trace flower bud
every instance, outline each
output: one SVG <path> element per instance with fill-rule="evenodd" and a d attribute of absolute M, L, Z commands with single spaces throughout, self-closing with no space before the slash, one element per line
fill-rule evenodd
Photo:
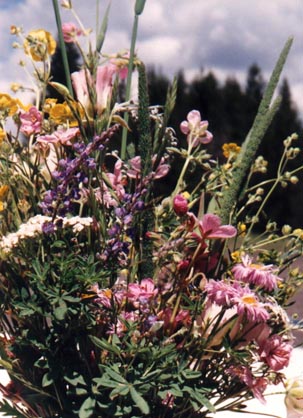
<path fill-rule="evenodd" d="M 145 4 L 146 0 L 136 0 L 135 7 L 135 13 L 136 15 L 140 15 L 143 11 Z"/>
<path fill-rule="evenodd" d="M 290 418 L 299 418 L 303 416 L 303 377 L 299 378 L 295 378 L 290 380 L 286 383 L 286 390 L 285 403 L 287 410 L 287 416 Z"/>
<path fill-rule="evenodd" d="M 181 195 L 176 195 L 173 200 L 173 208 L 175 212 L 178 216 L 184 216 L 188 211 L 188 203 L 186 199 Z"/>

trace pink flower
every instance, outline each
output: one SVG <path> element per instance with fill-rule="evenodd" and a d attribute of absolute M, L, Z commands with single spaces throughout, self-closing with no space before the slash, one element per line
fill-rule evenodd
<path fill-rule="evenodd" d="M 127 172 L 127 174 L 130 178 L 139 179 L 141 175 L 141 158 L 140 156 L 136 156 L 129 161 L 131 167 L 130 168 Z M 156 169 L 156 171 L 152 171 L 151 176 L 155 180 L 163 177 L 168 173 L 169 169 L 169 165 L 165 164 L 165 160 L 162 158 L 159 164 Z M 152 159 L 153 163 L 156 159 L 155 155 Z"/>
<path fill-rule="evenodd" d="M 196 110 L 193 110 L 187 114 L 187 121 L 183 121 L 180 125 L 181 132 L 187 135 L 187 141 L 192 147 L 196 147 L 200 144 L 205 144 L 209 143 L 213 139 L 213 135 L 207 130 L 208 126 L 208 121 L 201 121 L 201 117 L 200 112 Z"/>
<path fill-rule="evenodd" d="M 71 73 L 72 82 L 76 93 L 77 99 L 83 106 L 87 112 L 91 117 L 92 113 L 92 104 L 90 94 L 90 90 L 95 89 L 96 97 L 96 101 L 94 105 L 98 115 L 102 114 L 103 110 L 107 107 L 108 101 L 110 100 L 112 91 L 112 82 L 114 74 L 117 73 L 117 67 L 111 64 L 106 66 L 100 66 L 97 68 L 96 79 L 95 85 L 93 82 L 92 77 L 89 71 L 84 69 L 77 72 Z"/>
<path fill-rule="evenodd" d="M 232 304 L 232 300 L 239 294 L 238 289 L 239 287 L 235 284 L 231 284 L 222 280 L 218 281 L 211 279 L 206 285 L 205 290 L 210 301 L 215 303 L 220 306 L 230 307 Z"/>
<path fill-rule="evenodd" d="M 76 128 L 63 129 L 65 128 L 59 128 L 51 134 L 47 135 L 40 136 L 37 138 L 37 142 L 44 143 L 50 143 L 57 144 L 61 143 L 63 145 L 68 145 L 68 146 L 72 145 L 71 140 L 77 136 L 79 132 L 79 128 L 75 127 Z"/>
<path fill-rule="evenodd" d="M 97 96 L 96 105 L 98 115 L 100 115 L 107 106 L 109 99 L 110 101 L 112 90 L 112 83 L 113 77 L 117 72 L 117 67 L 113 65 L 109 65 L 105 66 L 100 66 L 97 68 L 96 81 L 96 92 Z"/>
<path fill-rule="evenodd" d="M 173 200 L 173 208 L 175 212 L 178 216 L 183 216 L 187 214 L 189 208 L 187 199 L 185 198 L 181 195 L 176 195 Z"/>
<path fill-rule="evenodd" d="M 83 33 L 84 32 L 73 23 L 71 22 L 67 22 L 69 23 L 63 23 L 62 26 L 63 37 L 65 42 L 68 43 L 72 43 L 76 41 L 78 36 L 82 35 Z"/>
<path fill-rule="evenodd" d="M 172 331 L 176 330 L 179 326 L 189 326 L 191 322 L 191 317 L 190 312 L 191 311 L 187 310 L 180 309 L 174 318 L 171 322 L 172 317 L 172 313 L 173 313 L 171 308 L 166 308 L 159 312 L 158 316 L 159 320 L 163 321 L 163 325 L 164 329 L 168 328 Z"/>
<path fill-rule="evenodd" d="M 123 336 L 125 332 L 127 332 L 128 328 L 126 324 L 128 323 L 131 324 L 139 320 L 137 313 L 132 311 L 133 312 L 121 312 L 120 318 L 118 318 L 116 323 L 109 326 L 108 334 L 115 334 L 119 337 Z"/>
<path fill-rule="evenodd" d="M 274 371 L 278 371 L 282 369 L 287 366 L 288 366 L 292 349 L 292 345 L 284 341 L 280 335 L 273 335 L 265 340 L 261 346 L 259 351 L 260 359 L 266 362 L 270 368 Z"/>
<path fill-rule="evenodd" d="M 128 286 L 127 293 L 127 297 L 129 301 L 133 303 L 135 307 L 139 307 L 141 303 L 145 304 L 152 299 L 158 294 L 158 289 L 156 288 L 154 283 L 152 279 L 148 278 L 147 279 L 143 279 L 139 284 L 137 283 L 130 283 Z"/>
<path fill-rule="evenodd" d="M 233 366 L 233 365 L 226 370 L 228 374 L 239 379 L 241 381 L 250 389 L 256 399 L 257 399 L 263 404 L 266 402 L 263 394 L 267 386 L 268 382 L 266 378 L 260 377 L 254 377 L 251 371 L 247 366 L 237 365 Z"/>
<path fill-rule="evenodd" d="M 114 189 L 118 197 L 121 198 L 125 195 L 125 192 L 124 185 L 127 184 L 127 179 L 125 174 L 123 173 L 122 168 L 123 164 L 122 160 L 118 159 L 115 164 L 113 173 L 108 172 L 106 175 L 110 181 L 113 189 Z"/>
<path fill-rule="evenodd" d="M 238 287 L 237 294 L 235 294 L 231 301 L 233 306 L 236 306 L 238 314 L 246 316 L 247 320 L 255 323 L 262 322 L 266 322 L 270 316 L 264 304 L 260 302 L 256 294 L 250 289 L 248 287 L 242 288 Z"/>
<path fill-rule="evenodd" d="M 71 76 L 73 87 L 75 91 L 78 100 L 89 114 L 91 113 L 91 99 L 90 101 L 88 83 L 90 87 L 92 83 L 91 76 L 91 75 L 88 70 L 82 69 L 82 70 L 75 72 L 72 73 Z"/>
<path fill-rule="evenodd" d="M 42 123 L 42 116 L 35 106 L 32 106 L 29 110 L 28 112 L 25 112 L 20 115 L 20 119 L 21 123 L 20 131 L 26 135 L 29 136 L 35 133 L 39 133 L 41 129 Z"/>
<path fill-rule="evenodd" d="M 205 214 L 198 224 L 199 229 L 201 234 L 204 239 L 227 238 L 234 237 L 237 233 L 236 228 L 230 225 L 221 225 L 221 220 L 217 215 L 211 214 Z"/>
<path fill-rule="evenodd" d="M 258 264 L 253 263 L 251 258 L 247 255 L 242 257 L 242 263 L 236 264 L 232 269 L 232 271 L 236 280 L 241 281 L 259 286 L 267 290 L 271 291 L 277 287 L 277 282 L 281 279 L 273 273 L 274 269 L 272 265 L 268 265 Z"/>

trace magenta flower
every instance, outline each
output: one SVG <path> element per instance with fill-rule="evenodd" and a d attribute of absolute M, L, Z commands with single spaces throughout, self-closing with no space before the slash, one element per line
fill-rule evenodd
<path fill-rule="evenodd" d="M 183 197 L 184 196 L 178 194 L 178 195 L 175 196 L 173 200 L 173 208 L 175 212 L 178 216 L 183 216 L 187 214 L 189 208 L 187 199 Z"/>
<path fill-rule="evenodd" d="M 32 106 L 29 110 L 28 112 L 25 112 L 20 115 L 20 119 L 21 123 L 20 131 L 26 135 L 29 136 L 35 133 L 39 133 L 41 129 L 42 125 L 42 116 L 41 114 L 35 106 Z"/>
<path fill-rule="evenodd" d="M 277 287 L 277 282 L 281 280 L 279 277 L 274 274 L 274 267 L 271 265 L 256 264 L 252 262 L 252 259 L 248 255 L 242 256 L 242 263 L 237 263 L 232 269 L 232 271 L 236 280 L 256 285 L 270 291 Z"/>
<path fill-rule="evenodd" d="M 234 237 L 237 233 L 237 229 L 230 225 L 221 225 L 221 220 L 217 215 L 211 214 L 205 214 L 198 224 L 199 229 L 201 234 L 204 239 L 229 238 Z"/>
<path fill-rule="evenodd" d="M 292 345 L 284 341 L 280 335 L 273 335 L 265 340 L 261 346 L 259 351 L 260 359 L 267 363 L 270 368 L 274 371 L 278 371 L 288 366 L 290 358 L 292 351 Z"/>
<path fill-rule="evenodd" d="M 209 143 L 213 139 L 213 135 L 207 130 L 208 126 L 208 121 L 201 121 L 201 117 L 200 112 L 196 110 L 193 110 L 187 114 L 187 121 L 183 121 L 180 125 L 181 132 L 187 135 L 187 141 L 192 147 L 196 147 L 200 144 L 205 144 Z"/>
<path fill-rule="evenodd" d="M 72 22 L 62 23 L 62 30 L 63 34 L 64 42 L 68 43 L 72 43 L 76 41 L 78 36 L 81 36 L 83 33 L 83 31 L 73 23 Z"/>

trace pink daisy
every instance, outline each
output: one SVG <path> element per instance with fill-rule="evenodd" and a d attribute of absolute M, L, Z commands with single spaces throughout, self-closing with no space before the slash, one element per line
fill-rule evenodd
<path fill-rule="evenodd" d="M 232 305 L 232 300 L 238 295 L 238 291 L 239 285 L 237 284 L 231 284 L 227 282 L 223 281 L 218 281 L 210 279 L 208 283 L 206 284 L 205 289 L 207 293 L 208 298 L 211 302 L 215 303 L 220 306 L 224 306 L 229 307 Z"/>
<path fill-rule="evenodd" d="M 235 265 L 232 269 L 232 271 L 236 280 L 262 287 L 263 288 L 270 291 L 277 287 L 277 281 L 281 280 L 278 276 L 274 274 L 274 267 L 271 265 L 266 265 L 253 263 L 251 258 L 247 255 L 242 257 L 242 262 Z"/>
<path fill-rule="evenodd" d="M 254 292 L 246 286 L 244 289 L 239 287 L 237 293 L 232 300 L 233 306 L 236 306 L 239 315 L 244 314 L 248 320 L 256 323 L 261 322 L 265 322 L 269 319 L 270 315 L 265 307 L 265 304 L 261 303 Z"/>

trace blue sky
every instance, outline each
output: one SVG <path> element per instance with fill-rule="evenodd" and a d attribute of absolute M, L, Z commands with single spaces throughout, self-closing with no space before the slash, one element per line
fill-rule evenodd
<path fill-rule="evenodd" d="M 248 66 L 255 62 L 261 67 L 265 78 L 268 78 L 283 45 L 287 38 L 292 35 L 296 38 L 283 74 L 291 84 L 293 98 L 303 114 L 303 31 L 302 27 L 303 15 L 303 2 L 299 0 L 215 0 L 146 0 L 145 10 L 140 18 L 137 51 L 138 55 L 148 64 L 152 64 L 164 73 L 171 77 L 180 69 L 184 69 L 187 76 L 191 77 L 203 67 L 206 71 L 212 69 L 221 80 L 229 76 L 234 76 L 244 83 Z M 10 82 L 23 80 L 24 74 L 17 64 L 22 57 L 22 51 L 10 48 L 14 39 L 9 33 L 10 24 L 22 25 L 25 31 L 42 27 L 56 34 L 54 17 L 51 0 L 0 0 L 0 37 L 1 41 L 0 58 L 0 90 L 7 90 Z M 112 0 L 112 4 L 107 37 L 103 52 L 112 53 L 129 48 L 133 13 L 134 0 Z M 73 4 L 81 18 L 85 27 L 90 27 L 94 30 L 96 26 L 96 0 L 73 0 Z M 102 16 L 108 4 L 108 0 L 99 0 L 99 8 Z M 74 21 L 73 16 L 67 11 L 62 12 L 62 21 Z"/>

